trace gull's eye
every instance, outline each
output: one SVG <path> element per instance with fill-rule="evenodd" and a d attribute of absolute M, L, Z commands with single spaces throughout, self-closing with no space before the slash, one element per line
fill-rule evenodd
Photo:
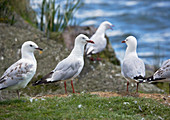
<path fill-rule="evenodd" d="M 30 44 L 30 47 L 32 47 L 34 46 Z"/>
<path fill-rule="evenodd" d="M 83 36 L 82 39 L 85 39 Z"/>

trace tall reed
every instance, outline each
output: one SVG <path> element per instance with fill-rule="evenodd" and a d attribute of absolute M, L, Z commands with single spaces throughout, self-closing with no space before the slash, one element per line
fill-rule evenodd
<path fill-rule="evenodd" d="M 157 45 L 155 46 L 155 50 L 153 58 L 154 58 L 153 64 L 154 66 L 155 71 L 160 67 L 163 62 L 162 58 L 165 56 L 162 52 L 161 54 L 161 49 L 164 49 L 162 48 L 161 48 L 160 43 L 161 42 L 157 41 Z"/>
<path fill-rule="evenodd" d="M 40 25 L 40 29 L 46 33 L 48 35 L 50 31 L 55 31 L 59 33 L 60 33 L 69 25 L 73 25 L 74 23 L 74 13 L 78 10 L 81 5 L 81 0 L 43 0 L 41 6 L 41 12 Z"/>

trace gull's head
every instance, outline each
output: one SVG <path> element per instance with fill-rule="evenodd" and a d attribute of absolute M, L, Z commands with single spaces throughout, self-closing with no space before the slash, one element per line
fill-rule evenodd
<path fill-rule="evenodd" d="M 39 48 L 37 44 L 31 41 L 26 41 L 28 42 L 24 42 L 24 45 L 23 43 L 21 50 L 22 48 L 22 52 L 31 52 L 32 53 L 36 50 L 42 51 L 44 49 Z"/>
<path fill-rule="evenodd" d="M 112 29 L 113 30 L 114 25 L 111 25 L 113 24 L 107 21 L 105 21 L 100 24 L 106 28 L 106 31 L 108 29 Z"/>
<path fill-rule="evenodd" d="M 123 41 L 122 42 L 122 43 L 126 43 L 128 45 L 126 46 L 131 46 L 132 48 L 132 46 L 136 47 L 137 45 L 137 41 L 135 37 L 133 36 L 129 36 Z"/>
<path fill-rule="evenodd" d="M 93 43 L 93 44 L 95 43 L 86 36 L 87 35 L 81 34 L 77 36 L 75 40 L 75 44 L 79 44 L 84 45 L 88 43 Z"/>

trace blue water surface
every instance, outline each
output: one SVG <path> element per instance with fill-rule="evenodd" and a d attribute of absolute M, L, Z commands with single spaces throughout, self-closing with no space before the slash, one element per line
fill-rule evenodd
<path fill-rule="evenodd" d="M 93 25 L 97 27 L 101 24 L 100 23 L 106 20 L 114 24 L 115 26 L 113 31 L 109 30 L 106 33 L 109 37 L 111 44 L 115 51 L 118 58 L 122 61 L 126 47 L 126 45 L 120 42 L 130 35 L 134 35 L 138 41 L 138 48 L 137 50 L 139 57 L 143 59 L 146 64 L 159 64 L 155 62 L 158 60 L 163 61 L 170 58 L 170 1 L 166 0 L 81 0 L 84 4 L 75 14 L 75 18 L 77 23 L 82 26 L 86 26 Z M 31 0 L 31 4 L 33 8 L 37 11 L 39 11 L 38 6 L 34 3 L 38 3 L 40 4 L 42 0 Z"/>

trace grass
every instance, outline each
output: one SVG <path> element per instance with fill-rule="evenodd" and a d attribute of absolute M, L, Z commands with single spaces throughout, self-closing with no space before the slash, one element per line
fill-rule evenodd
<path fill-rule="evenodd" d="M 16 120 L 20 119 L 29 120 L 39 119 L 44 120 L 57 119 L 55 120 L 62 119 L 121 119 L 135 119 L 133 120 L 139 119 L 141 120 L 142 118 L 147 119 L 163 119 L 168 120 L 169 116 L 170 108 L 158 102 L 151 99 L 142 98 L 126 97 L 112 97 L 108 98 L 104 97 L 99 97 L 96 95 L 85 94 L 81 94 L 79 95 L 71 95 L 67 97 L 56 97 L 35 99 L 34 98 L 32 102 L 30 102 L 29 98 L 23 98 L 20 100 L 14 99 L 0 102 L 0 119 Z"/>

